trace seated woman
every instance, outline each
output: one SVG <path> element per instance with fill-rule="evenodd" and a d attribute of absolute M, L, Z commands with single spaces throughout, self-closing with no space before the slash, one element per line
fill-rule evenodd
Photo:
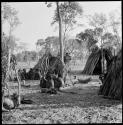
<path fill-rule="evenodd" d="M 41 78 L 40 83 L 41 91 L 44 92 L 49 92 L 50 94 L 50 91 L 53 95 L 53 93 L 56 94 L 57 92 L 55 91 L 59 90 L 62 85 L 61 79 L 56 75 L 54 74 L 52 74 L 49 72 L 47 73 L 45 78 L 43 77 Z M 53 91 L 55 92 L 52 92 Z"/>
<path fill-rule="evenodd" d="M 40 77 L 40 86 L 42 91 L 43 89 L 41 88 L 48 88 L 46 89 L 57 90 L 55 91 L 59 90 L 59 89 L 63 84 L 64 86 L 63 76 L 62 78 L 63 74 L 63 69 L 64 67 L 61 61 L 58 57 L 54 57 L 50 55 L 49 56 L 49 64 L 47 72 L 45 76 L 46 77 Z"/>

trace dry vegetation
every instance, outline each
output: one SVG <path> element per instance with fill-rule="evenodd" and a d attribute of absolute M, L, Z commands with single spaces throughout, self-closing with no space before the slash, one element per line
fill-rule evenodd
<path fill-rule="evenodd" d="M 13 110 L 9 112 L 3 112 L 2 115 L 2 123 L 5 124 L 33 124 L 31 123 L 37 124 L 46 123 L 44 124 L 51 123 L 121 123 L 122 121 L 122 104 L 120 101 L 105 99 L 99 96 L 98 95 L 99 86 L 98 81 L 96 76 L 92 81 L 87 84 L 76 84 L 76 85 L 63 88 L 61 88 L 61 91 L 57 93 L 59 94 L 53 95 L 42 93 L 40 92 L 39 83 L 39 81 L 26 81 L 26 84 L 32 85 L 28 88 L 26 88 L 22 87 L 22 89 L 21 93 L 23 97 L 27 99 L 31 99 L 34 103 L 29 105 L 25 104 L 26 105 L 22 104 L 18 109 Z M 12 93 L 17 90 L 17 83 L 10 83 L 11 93 Z"/>

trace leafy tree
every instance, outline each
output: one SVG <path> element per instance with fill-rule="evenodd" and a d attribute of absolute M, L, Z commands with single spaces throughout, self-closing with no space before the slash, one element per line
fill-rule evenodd
<path fill-rule="evenodd" d="M 24 62 L 29 61 L 29 63 L 32 61 L 36 61 L 37 57 L 37 52 L 35 51 L 23 51 L 21 52 L 16 54 L 17 61 L 20 62 Z"/>
<path fill-rule="evenodd" d="M 46 43 L 46 48 L 48 48 L 51 53 L 57 55 L 59 52 L 60 45 L 59 42 L 59 38 L 55 36 L 50 36 L 52 37 L 48 37 L 45 39 Z"/>
<path fill-rule="evenodd" d="M 18 53 L 16 54 L 17 62 L 22 62 L 22 54 L 21 53 Z"/>
<path fill-rule="evenodd" d="M 89 51 L 90 51 L 90 48 L 96 43 L 98 42 L 94 39 L 94 31 L 91 29 L 86 29 L 85 31 L 80 33 L 76 35 L 76 40 L 80 43 L 83 50 L 85 51 L 85 49 Z"/>
<path fill-rule="evenodd" d="M 65 42 L 67 33 L 71 30 L 72 30 L 74 26 L 75 26 L 77 22 L 76 17 L 80 15 L 81 16 L 83 12 L 83 11 L 80 5 L 78 4 L 80 3 L 74 2 L 64 2 L 59 5 L 60 12 L 62 19 L 62 23 L 64 24 L 62 24 L 64 32 L 63 30 L 64 37 L 63 35 L 63 42 Z M 56 23 L 58 23 L 59 19 L 58 15 L 57 10 L 55 10 L 55 14 L 53 20 L 52 25 Z"/>
<path fill-rule="evenodd" d="M 16 53 L 19 53 L 26 50 L 26 48 L 27 44 L 23 42 L 21 42 L 18 44 L 17 45 L 15 49 Z"/>
<path fill-rule="evenodd" d="M 75 49 L 77 49 L 77 45 L 75 44 L 77 44 L 75 39 L 71 39 L 73 38 L 69 39 L 66 41 L 65 47 L 65 51 L 64 49 L 65 53 L 68 53 L 73 54 Z"/>
<path fill-rule="evenodd" d="M 11 56 L 13 48 L 16 46 L 15 42 L 16 40 L 14 36 L 13 37 L 12 33 L 16 27 L 19 23 L 19 20 L 17 16 L 17 11 L 13 8 L 7 3 L 2 3 L 2 7 L 1 5 L 2 11 L 2 35 L 1 33 L 2 39 L 2 54 L 3 52 L 2 57 L 2 82 L 8 89 L 8 95 L 9 93 L 9 88 L 6 80 L 7 80 L 8 77 L 10 72 L 11 60 L 12 62 L 11 57 L 14 57 L 12 56 Z M 9 32 L 8 36 L 3 35 L 3 26 L 5 22 L 8 24 L 8 28 Z M 18 83 L 18 92 L 21 92 L 19 91 L 20 85 L 18 81 Z M 19 105 L 20 103 L 20 93 L 18 93 L 19 97 Z"/>
<path fill-rule="evenodd" d="M 3 3 L 2 6 L 2 20 L 3 22 L 1 23 L 7 22 L 9 26 L 8 29 L 9 29 L 9 33 L 7 41 L 8 51 L 8 55 L 9 53 L 8 58 L 8 72 L 9 70 L 10 64 L 10 60 L 12 52 L 12 46 L 13 48 L 15 44 L 12 43 L 16 42 L 13 40 L 15 40 L 13 36 L 12 37 L 12 33 L 19 23 L 19 20 L 17 16 L 17 11 L 13 8 L 7 3 Z"/>
<path fill-rule="evenodd" d="M 103 43 L 103 39 L 102 38 L 103 34 L 107 31 L 107 18 L 105 14 L 101 13 L 95 13 L 94 15 L 90 16 L 89 14 L 88 18 L 89 16 L 88 20 L 89 18 L 89 25 L 93 27 L 94 27 L 94 39 L 95 39 L 100 43 L 102 44 Z"/>
<path fill-rule="evenodd" d="M 112 41 L 114 37 L 112 33 L 106 32 L 108 33 L 105 33 L 102 37 L 103 41 L 106 42 Z"/>
<path fill-rule="evenodd" d="M 64 63 L 64 49 L 63 42 L 62 31 L 63 33 L 62 28 L 62 19 L 60 11 L 59 2 L 56 2 L 57 10 L 59 22 L 59 35 L 60 49 L 60 56 L 63 63 Z"/>
<path fill-rule="evenodd" d="M 94 36 L 95 34 L 94 30 L 92 29 L 85 29 L 85 31 L 83 31 L 91 36 Z"/>
<path fill-rule="evenodd" d="M 60 50 L 60 55 L 63 62 L 64 62 L 64 44 L 66 37 L 66 32 L 67 32 L 71 29 L 72 29 L 76 22 L 75 18 L 78 14 L 82 13 L 82 9 L 77 2 L 56 2 L 56 7 L 58 8 L 56 8 L 53 20 L 52 25 L 56 23 L 60 24 L 59 25 L 59 34 Z M 63 31 L 64 29 L 64 33 L 63 35 Z M 52 4 L 48 5 L 51 6 L 51 5 Z"/>
<path fill-rule="evenodd" d="M 121 28 L 121 14 L 116 10 L 114 11 L 112 11 L 109 15 L 109 25 L 111 28 L 116 38 L 117 44 L 119 44 L 117 47 L 117 49 L 121 49 L 122 44 L 121 46 L 122 43 L 121 40 L 119 33 L 119 29 Z"/>
<path fill-rule="evenodd" d="M 39 53 L 41 49 L 41 45 L 42 47 L 45 43 L 45 40 L 43 39 L 38 39 L 36 43 L 36 48 L 38 51 L 38 60 L 40 58 L 40 54 Z"/>
<path fill-rule="evenodd" d="M 40 58 L 44 55 L 46 51 L 45 46 L 43 46 L 41 50 L 39 52 L 39 56 Z"/>
<path fill-rule="evenodd" d="M 111 50 L 113 54 L 114 53 L 116 53 L 120 50 L 116 48 L 120 47 L 119 46 L 119 43 L 117 41 L 117 36 L 112 34 L 113 33 L 107 33 L 109 32 L 105 33 L 102 37 L 103 41 L 104 41 L 102 45 L 103 48 L 106 48 Z M 114 48 L 115 50 L 117 52 L 114 52 Z"/>
<path fill-rule="evenodd" d="M 89 21 L 89 25 L 95 27 L 96 28 L 100 28 L 98 27 L 102 28 L 106 28 L 107 18 L 105 14 L 101 13 L 97 14 L 99 13 L 95 13 L 95 14 L 91 16 L 90 14 L 88 17 Z"/>
<path fill-rule="evenodd" d="M 59 50 L 59 46 L 60 46 L 59 42 L 59 38 L 55 36 L 50 36 L 52 37 L 48 37 L 44 40 L 45 39 L 39 39 L 36 44 L 37 47 L 35 48 L 39 48 L 39 52 L 38 52 L 41 57 L 46 51 L 54 52 L 52 51 L 56 52 L 56 50 L 58 54 Z"/>
<path fill-rule="evenodd" d="M 37 57 L 37 53 L 34 51 L 29 52 L 31 53 L 31 61 L 35 61 Z"/>

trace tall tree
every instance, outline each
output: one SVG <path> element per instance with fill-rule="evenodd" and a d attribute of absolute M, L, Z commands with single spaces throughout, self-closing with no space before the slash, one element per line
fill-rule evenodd
<path fill-rule="evenodd" d="M 119 44 L 118 49 L 121 49 L 121 43 L 122 45 L 120 35 L 122 34 L 119 34 L 123 31 L 119 28 L 121 28 L 121 13 L 120 15 L 119 11 L 114 11 L 110 13 L 109 16 L 109 22 L 110 20 L 109 24 L 113 32 L 116 37 L 116 40 L 118 44 Z"/>
<path fill-rule="evenodd" d="M 62 17 L 60 11 L 59 2 L 56 2 L 57 10 L 59 22 L 59 35 L 60 49 L 60 56 L 63 63 L 64 63 L 64 48 L 63 43 L 62 30 Z"/>
<path fill-rule="evenodd" d="M 7 23 L 9 27 L 8 28 L 9 32 L 8 37 L 8 44 L 9 42 L 8 47 L 9 51 L 8 49 L 9 53 L 8 60 L 8 69 L 9 71 L 10 64 L 10 60 L 12 52 L 11 53 L 12 49 L 11 47 L 13 46 L 12 42 L 13 44 L 12 40 L 13 36 L 12 37 L 12 33 L 19 23 L 20 23 L 18 18 L 17 15 L 18 12 L 7 3 L 3 3 L 2 6 L 3 10 L 2 8 L 2 19 L 3 23 L 6 22 L 7 22 Z"/>
<path fill-rule="evenodd" d="M 19 24 L 19 20 L 17 16 L 17 11 L 13 8 L 7 3 L 3 3 L 2 6 L 2 22 L 3 20 L 2 25 L 2 33 L 3 31 L 3 25 L 5 21 L 8 25 L 8 28 L 9 32 L 7 41 L 8 41 L 9 44 L 7 46 L 7 50 L 8 52 L 6 57 L 8 58 L 7 61 L 8 61 L 7 68 L 8 68 L 6 72 L 6 77 L 4 82 L 4 84 L 6 80 L 9 73 L 10 65 L 10 61 L 12 52 L 12 48 L 11 47 L 13 46 L 12 42 L 13 44 L 12 39 L 12 34 L 14 30 L 17 26 Z M 20 83 L 18 80 L 18 89 L 19 101 L 19 105 L 20 103 Z M 17 76 L 18 78 L 18 75 Z"/>
<path fill-rule="evenodd" d="M 106 28 L 107 18 L 105 14 L 101 13 L 95 13 L 95 14 L 91 16 L 90 14 L 88 17 L 89 21 L 89 25 L 95 27 L 96 28 L 100 28 L 98 27 L 102 28 Z"/>
<path fill-rule="evenodd" d="M 81 7 L 78 2 L 64 2 L 59 5 L 60 11 L 60 13 L 62 17 L 63 34 L 63 40 L 65 43 L 66 36 L 68 32 L 69 34 L 69 30 L 70 32 L 74 27 L 75 25 L 76 27 L 77 22 L 76 18 L 80 16 L 82 16 L 83 12 L 82 8 Z M 53 20 L 52 24 L 51 22 L 52 25 L 56 23 L 58 23 L 59 20 L 57 10 L 55 10 L 55 14 Z"/>
<path fill-rule="evenodd" d="M 53 22 L 51 23 L 52 25 L 56 23 L 59 24 L 59 35 L 60 49 L 60 53 L 63 63 L 64 61 L 63 59 L 64 55 L 64 47 L 67 46 L 63 43 L 65 43 L 67 34 L 75 25 L 77 21 L 76 22 L 75 18 L 77 15 L 81 15 L 83 11 L 79 4 L 76 2 L 56 2 L 57 9 L 56 7 L 55 13 L 53 18 Z M 48 5 L 51 6 L 51 4 Z"/>
<path fill-rule="evenodd" d="M 59 36 L 60 50 L 60 56 L 63 63 L 64 63 L 64 48 L 63 43 L 62 30 L 62 18 L 60 12 L 60 7 L 59 3 L 61 2 L 56 2 L 56 9 L 58 17 L 59 27 Z M 51 7 L 52 5 L 52 3 L 47 3 L 46 1 L 47 7 Z"/>
<path fill-rule="evenodd" d="M 19 42 L 19 45 L 18 43 L 15 49 L 16 53 L 19 53 L 26 50 L 26 48 L 27 44 L 23 42 Z"/>
<path fill-rule="evenodd" d="M 83 10 L 82 9 L 80 5 L 76 2 L 62 2 L 59 6 L 59 12 L 59 13 L 58 13 L 58 9 L 55 10 L 55 13 L 53 18 L 53 22 L 50 24 L 54 25 L 52 24 L 58 24 L 60 20 L 59 19 L 59 14 L 60 13 L 60 15 L 62 19 L 62 24 L 63 38 L 63 42 L 64 48 L 66 47 L 68 39 L 66 39 L 66 38 L 71 30 L 73 29 L 77 22 L 76 19 L 77 16 L 82 15 Z"/>
<path fill-rule="evenodd" d="M 38 52 L 38 61 L 40 57 L 39 51 L 40 53 L 41 47 L 41 46 L 45 44 L 45 40 L 43 39 L 38 39 L 36 43 L 36 48 Z"/>

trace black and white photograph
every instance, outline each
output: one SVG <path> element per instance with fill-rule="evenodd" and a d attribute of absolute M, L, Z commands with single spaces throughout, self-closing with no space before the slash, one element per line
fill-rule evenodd
<path fill-rule="evenodd" d="M 122 1 L 54 1 L 49 2 L 31 1 L 29 2 L 1 2 L 1 71 L 2 95 L 1 99 L 2 119 L 2 124 L 67 124 L 114 123 L 122 123 Z"/>

